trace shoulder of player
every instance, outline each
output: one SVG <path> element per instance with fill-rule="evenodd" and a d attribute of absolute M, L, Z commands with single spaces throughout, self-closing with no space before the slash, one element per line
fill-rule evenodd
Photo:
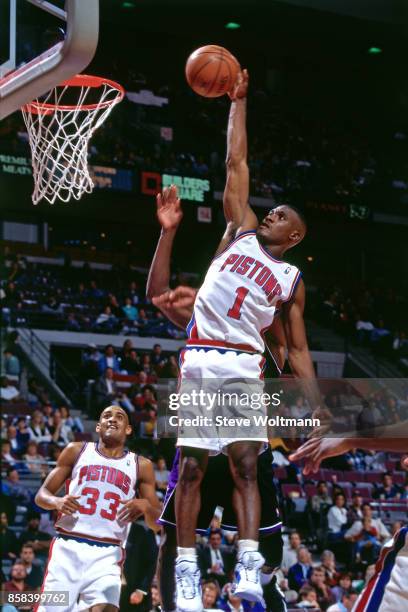
<path fill-rule="evenodd" d="M 86 442 L 70 442 L 64 449 L 61 454 L 58 460 L 58 464 L 70 464 L 74 465 L 82 451 L 83 451 L 86 445 Z"/>
<path fill-rule="evenodd" d="M 151 479 L 152 475 L 154 476 L 154 466 L 152 461 L 145 457 L 141 456 L 137 456 L 138 466 L 138 480 L 143 480 L 147 479 L 147 480 Z"/>

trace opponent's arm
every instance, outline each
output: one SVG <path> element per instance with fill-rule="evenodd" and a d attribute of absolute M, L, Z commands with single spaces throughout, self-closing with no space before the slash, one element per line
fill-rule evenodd
<path fill-rule="evenodd" d="M 162 311 L 165 316 L 172 322 L 179 327 L 185 329 L 189 322 L 193 312 L 194 304 L 197 293 L 197 289 L 186 286 L 179 286 L 173 290 L 169 290 L 158 296 L 152 298 L 153 304 Z"/>
<path fill-rule="evenodd" d="M 139 487 L 140 497 L 122 501 L 123 506 L 118 513 L 118 520 L 125 522 L 133 521 L 143 515 L 148 526 L 155 531 L 160 531 L 160 526 L 156 522 L 159 517 L 161 512 L 160 503 L 157 497 L 155 489 L 155 476 L 152 462 L 144 457 L 139 457 L 138 485 Z"/>
<path fill-rule="evenodd" d="M 248 86 L 248 74 L 246 70 L 239 73 L 238 78 L 233 90 L 230 94 L 231 102 L 227 131 L 226 182 L 223 199 L 223 205 L 227 228 L 222 243 L 217 251 L 217 253 L 234 238 L 237 232 L 254 229 L 258 226 L 258 221 L 256 216 L 249 206 L 249 171 L 247 163 L 246 102 L 246 98 Z"/>
<path fill-rule="evenodd" d="M 401 423 L 387 427 L 381 433 L 381 438 L 368 437 L 360 438 L 353 437 L 343 438 L 335 438 L 323 437 L 310 439 L 289 456 L 290 461 L 297 461 L 302 459 L 306 459 L 306 463 L 304 469 L 304 475 L 318 470 L 322 461 L 325 459 L 346 453 L 353 448 L 359 448 L 365 450 L 376 450 L 400 452 L 406 452 L 407 448 L 408 432 L 408 421 L 403 424 L 405 430 L 401 430 Z M 408 470 L 408 460 L 404 459 L 404 465 Z M 392 438 L 393 435 L 398 435 L 398 438 Z M 401 437 L 401 433 L 405 433 L 405 437 Z"/>
<path fill-rule="evenodd" d="M 161 232 L 153 259 L 150 267 L 146 289 L 146 294 L 149 299 L 160 295 L 169 289 L 170 275 L 170 261 L 173 244 L 175 236 L 183 215 L 176 188 L 173 184 L 171 187 L 163 189 L 162 193 L 157 195 L 156 199 L 157 205 L 157 217 L 161 226 Z"/>
<path fill-rule="evenodd" d="M 69 444 L 62 452 L 58 459 L 56 467 L 49 473 L 44 482 L 35 496 L 35 503 L 42 508 L 46 510 L 57 510 L 62 513 L 70 515 L 79 510 L 80 506 L 76 500 L 81 496 L 66 495 L 58 498 L 57 494 L 66 481 L 71 475 L 73 467 L 83 447 L 84 443 L 80 442 L 74 442 Z"/>

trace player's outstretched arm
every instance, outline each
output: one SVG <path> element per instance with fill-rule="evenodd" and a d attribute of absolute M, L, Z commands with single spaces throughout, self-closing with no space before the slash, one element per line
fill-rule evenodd
<path fill-rule="evenodd" d="M 74 442 L 69 444 L 62 452 L 58 459 L 56 467 L 49 473 L 36 495 L 35 502 L 38 506 L 47 510 L 53 510 L 55 509 L 64 514 L 72 514 L 79 510 L 80 506 L 77 500 L 81 496 L 66 495 L 62 497 L 58 497 L 57 495 L 67 479 L 71 476 L 72 469 L 83 447 L 84 442 Z"/>
<path fill-rule="evenodd" d="M 146 294 L 149 299 L 160 295 L 169 289 L 170 275 L 170 262 L 173 242 L 183 215 L 180 204 L 176 187 L 172 184 L 171 187 L 163 189 L 162 193 L 157 195 L 157 217 L 161 226 L 161 232 L 154 256 L 150 267 L 146 289 Z"/>
<path fill-rule="evenodd" d="M 128 501 L 126 500 L 120 503 L 124 504 L 118 514 L 118 520 L 126 522 L 137 520 L 140 516 L 144 515 L 146 523 L 153 531 L 160 531 L 160 526 L 156 522 L 159 517 L 161 512 L 160 503 L 157 497 L 155 487 L 155 476 L 152 462 L 144 457 L 139 457 L 138 487 L 140 494 L 140 498 L 134 498 Z"/>
<path fill-rule="evenodd" d="M 229 239 L 233 239 L 237 232 L 256 228 L 259 224 L 256 216 L 249 206 L 249 171 L 247 161 L 246 101 L 248 85 L 248 72 L 244 70 L 238 74 L 237 82 L 230 93 L 231 101 L 227 132 L 226 183 L 223 200 L 224 213 L 227 224 L 227 231 Z"/>

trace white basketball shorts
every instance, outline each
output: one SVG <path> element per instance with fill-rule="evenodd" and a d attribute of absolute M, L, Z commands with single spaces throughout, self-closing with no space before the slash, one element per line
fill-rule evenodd
<path fill-rule="evenodd" d="M 264 357 L 258 353 L 250 353 L 227 349 L 195 348 L 188 348 L 183 351 L 180 362 L 180 379 L 179 394 L 183 402 L 178 409 L 179 426 L 177 446 L 207 449 L 212 456 L 225 451 L 230 444 L 241 441 L 267 442 L 267 426 L 259 419 L 266 418 L 267 410 L 263 398 L 263 369 L 265 362 Z"/>
<path fill-rule="evenodd" d="M 42 587 L 41 592 L 58 591 L 68 591 L 69 601 L 67 606 L 54 606 L 50 604 L 42 604 L 37 607 L 37 612 L 78 612 L 86 610 L 97 604 L 108 603 L 119 608 L 119 604 L 121 588 L 121 572 L 124 559 L 124 549 L 114 545 L 96 545 L 69 538 L 57 537 L 51 543 L 48 563 Z"/>

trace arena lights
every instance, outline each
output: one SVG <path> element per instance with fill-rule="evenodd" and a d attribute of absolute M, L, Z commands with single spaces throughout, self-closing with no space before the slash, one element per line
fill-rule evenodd
<path fill-rule="evenodd" d="M 240 28 L 241 26 L 239 23 L 235 22 L 229 22 L 225 24 L 225 28 L 231 30 L 235 30 Z"/>
<path fill-rule="evenodd" d="M 373 46 L 368 49 L 368 53 L 371 55 L 377 55 L 382 53 L 382 49 L 379 47 Z"/>
<path fill-rule="evenodd" d="M 128 9 L 135 8 L 135 2 L 130 1 L 126 1 L 122 3 L 122 8 Z"/>

